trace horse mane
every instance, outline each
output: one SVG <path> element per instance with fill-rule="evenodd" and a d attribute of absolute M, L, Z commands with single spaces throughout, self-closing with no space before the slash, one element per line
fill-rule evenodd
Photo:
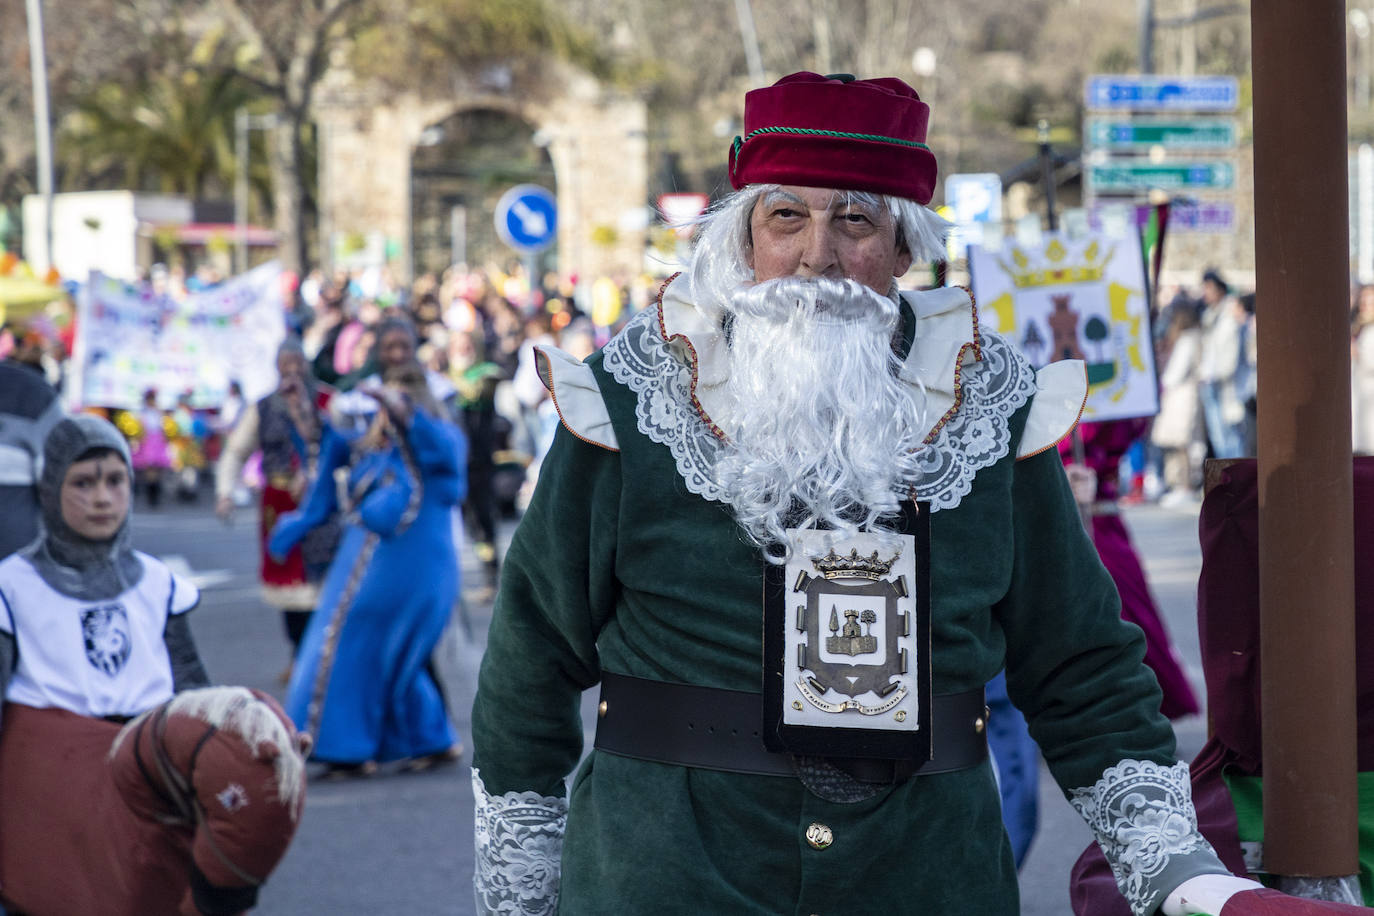
<path fill-rule="evenodd" d="M 291 809 L 293 820 L 305 785 L 305 764 L 286 726 L 273 709 L 246 687 L 222 686 L 187 690 L 177 694 L 166 704 L 167 715 L 185 715 L 237 736 L 255 752 L 264 743 L 278 752 L 273 761 L 277 800 Z M 112 743 L 109 755 L 113 759 L 126 736 L 130 734 L 158 708 L 154 708 L 125 724 Z"/>

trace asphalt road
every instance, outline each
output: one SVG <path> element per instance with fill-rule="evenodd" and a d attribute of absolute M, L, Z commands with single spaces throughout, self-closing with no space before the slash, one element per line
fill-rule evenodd
<path fill-rule="evenodd" d="M 464 916 L 472 913 L 472 796 L 467 762 L 424 774 L 402 774 L 386 768 L 374 778 L 339 782 L 313 781 L 308 788 L 306 811 L 294 843 L 261 894 L 257 913 L 273 916 Z M 254 512 L 245 508 L 229 527 L 215 520 L 204 497 L 199 505 L 165 505 L 153 512 L 139 505 L 134 526 L 135 546 L 189 570 L 203 589 L 203 601 L 191 620 L 202 655 L 214 682 L 258 687 L 281 697 L 280 676 L 289 658 L 280 616 L 258 600 Z M 1200 696 L 1203 690 L 1195 622 L 1195 592 L 1199 566 L 1196 509 L 1164 509 L 1148 506 L 1126 510 L 1126 518 L 1141 552 L 1154 592 Z M 1069 912 L 1067 880 L 1071 866 L 1091 837 L 1041 766 L 1041 826 L 1021 875 L 1023 916 L 1064 916 Z M 460 734 L 467 737 L 473 692 L 491 609 L 475 559 L 464 556 L 464 602 L 440 648 L 439 668 Z M 1176 723 L 1180 756 L 1189 760 L 1204 742 L 1204 721 L 1197 717 Z M 583 704 L 590 731 L 594 699 Z"/>

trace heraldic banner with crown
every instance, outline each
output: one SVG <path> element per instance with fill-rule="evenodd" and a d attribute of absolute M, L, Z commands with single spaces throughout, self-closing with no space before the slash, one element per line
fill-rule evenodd
<path fill-rule="evenodd" d="M 1135 233 L 1113 238 L 1099 235 L 1071 238 L 1059 233 L 1044 233 L 1039 245 L 1023 245 L 1010 237 L 999 250 L 969 246 L 969 265 L 981 326 L 1000 333 L 1017 346 L 1036 369 L 1061 359 L 1081 359 L 1085 363 L 1089 389 L 1083 420 L 1096 421 L 1152 416 L 1158 412 L 1158 392 L 1149 317 L 1149 295 L 1140 241 Z"/>

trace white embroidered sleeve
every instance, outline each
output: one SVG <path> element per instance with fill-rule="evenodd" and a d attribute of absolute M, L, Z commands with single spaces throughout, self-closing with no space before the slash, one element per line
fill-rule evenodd
<path fill-rule="evenodd" d="M 557 912 L 563 838 L 567 808 L 566 799 L 538 795 L 533 792 L 514 792 L 494 797 L 488 794 L 477 770 L 473 768 L 472 779 L 475 807 L 475 853 L 474 886 L 477 914 L 510 914 L 517 916 L 552 916 Z"/>
<path fill-rule="evenodd" d="M 1230 874 L 1198 829 L 1196 814 L 1192 800 L 1188 765 L 1182 761 L 1170 767 L 1148 761 L 1125 760 L 1107 769 L 1094 785 L 1073 790 L 1068 800 L 1090 826 L 1105 855 L 1118 886 L 1136 916 L 1153 915 L 1169 893 L 1190 878 L 1203 874 Z"/>

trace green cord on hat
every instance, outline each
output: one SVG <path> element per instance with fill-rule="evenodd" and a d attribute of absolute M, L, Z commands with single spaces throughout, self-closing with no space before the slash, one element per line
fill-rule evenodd
<path fill-rule="evenodd" d="M 930 149 L 925 143 L 878 135 L 818 129 L 811 129 L 781 126 L 771 126 L 756 129 L 744 136 L 743 140 L 736 136 L 734 147 L 737 156 L 742 145 L 754 137 L 763 134 L 777 133 L 820 136 L 881 142 L 922 149 Z"/>

